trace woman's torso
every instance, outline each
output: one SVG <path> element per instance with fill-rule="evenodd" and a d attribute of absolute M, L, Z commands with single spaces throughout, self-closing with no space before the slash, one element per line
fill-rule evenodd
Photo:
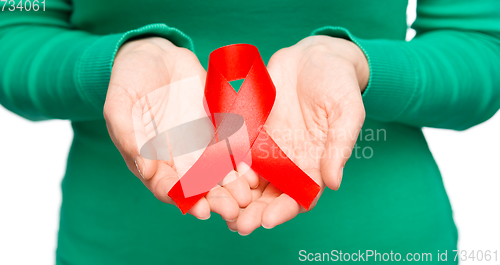
<path fill-rule="evenodd" d="M 383 123 L 368 119 L 365 123 L 352 156 L 345 168 L 343 182 L 339 191 L 326 190 L 315 209 L 271 230 L 259 229 L 249 236 L 243 237 L 229 231 L 224 221 L 215 215 L 206 221 L 200 221 L 191 216 L 184 216 L 173 206 L 161 203 L 129 172 L 119 153 L 109 138 L 104 120 L 73 123 L 75 137 L 68 160 L 67 172 L 62 184 L 63 200 L 57 257 L 59 264 L 266 264 L 288 264 L 301 261 L 306 253 L 331 253 L 332 249 L 351 254 L 371 250 L 381 253 L 402 253 L 404 259 L 407 253 L 432 253 L 433 262 L 437 262 L 437 252 L 456 249 L 457 233 L 453 222 L 451 209 L 439 172 L 420 129 L 399 124 Z M 360 38 L 383 38 L 404 40 L 406 29 L 406 1 L 393 0 L 383 2 L 366 0 L 344 1 L 184 1 L 117 1 L 75 0 L 71 20 L 76 28 L 96 34 L 105 34 L 122 32 L 153 23 L 163 23 L 181 30 L 193 39 L 197 54 L 203 66 L 207 66 L 209 52 L 221 46 L 237 43 L 249 43 L 258 46 L 265 63 L 276 50 L 294 44 L 317 28 L 328 25 L 345 27 Z"/>

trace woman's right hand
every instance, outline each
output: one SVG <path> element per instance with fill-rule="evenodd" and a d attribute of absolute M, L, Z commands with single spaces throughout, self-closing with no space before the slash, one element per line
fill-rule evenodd
<path fill-rule="evenodd" d="M 178 47 L 165 39 L 153 37 L 129 42 L 123 45 L 117 53 L 114 63 L 104 108 L 104 116 L 110 136 L 123 157 L 130 171 L 135 174 L 154 195 L 160 201 L 171 204 L 175 204 L 168 195 L 169 191 L 179 178 L 178 169 L 172 160 L 166 161 L 151 160 L 141 157 L 139 147 L 136 140 L 137 125 L 133 121 L 140 120 L 145 120 L 143 116 L 155 114 L 155 110 L 164 110 L 164 100 L 157 97 L 153 100 L 148 100 L 147 105 L 134 110 L 134 106 L 150 93 L 164 86 L 192 77 L 199 77 L 202 85 L 204 85 L 206 72 L 195 55 L 187 49 Z M 220 214 L 224 220 L 232 222 L 237 219 L 240 209 L 246 207 L 252 199 L 250 188 L 256 186 L 259 181 L 255 178 L 240 177 L 224 186 L 214 188 L 204 197 L 197 202 L 188 212 L 199 219 L 209 219 L 211 211 Z M 180 102 L 177 104 L 203 104 L 199 102 Z M 157 115 L 177 115 L 158 111 Z M 142 124 L 143 129 L 150 124 Z M 153 115 L 152 119 L 156 119 Z"/>

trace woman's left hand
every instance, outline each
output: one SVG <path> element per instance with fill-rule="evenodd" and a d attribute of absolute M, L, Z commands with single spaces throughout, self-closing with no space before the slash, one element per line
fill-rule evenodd
<path fill-rule="evenodd" d="M 276 52 L 269 61 L 268 70 L 276 87 L 277 92 L 276 101 L 265 127 L 266 130 L 285 153 L 303 170 L 321 186 L 321 190 L 312 206 L 314 206 L 325 186 L 337 191 L 340 185 L 344 166 L 350 156 L 365 117 L 361 94 L 368 82 L 369 70 L 366 58 L 358 46 L 347 40 L 323 36 L 312 36 L 304 39 L 295 45 Z M 240 214 L 236 222 L 228 222 L 229 229 L 238 231 L 242 235 L 248 235 L 260 226 L 271 228 L 290 220 L 300 213 L 306 211 L 296 201 L 262 179 L 256 193 L 259 197 L 254 199 Z"/>

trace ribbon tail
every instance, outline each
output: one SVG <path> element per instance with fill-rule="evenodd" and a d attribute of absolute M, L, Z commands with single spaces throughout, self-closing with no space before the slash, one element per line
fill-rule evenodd
<path fill-rule="evenodd" d="M 172 188 L 168 193 L 169 197 L 173 200 L 184 215 L 189 211 L 189 209 L 193 207 L 199 200 L 205 196 L 208 192 L 189 197 L 184 197 L 184 193 L 180 184 L 180 179 Z"/>
<path fill-rule="evenodd" d="M 189 170 L 175 184 L 168 194 L 174 201 L 184 214 L 200 199 L 204 196 L 223 179 L 230 171 L 234 169 L 230 154 L 225 141 L 208 146 L 201 156 Z"/>
<path fill-rule="evenodd" d="M 263 129 L 259 136 L 252 146 L 251 152 L 252 156 L 252 168 L 264 178 L 292 198 L 303 207 L 308 211 L 311 205 L 320 191 L 320 186 L 291 160 L 279 147 L 269 135 Z"/>

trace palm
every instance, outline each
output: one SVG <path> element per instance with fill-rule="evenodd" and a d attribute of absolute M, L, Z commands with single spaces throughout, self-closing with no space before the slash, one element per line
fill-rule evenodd
<path fill-rule="evenodd" d="M 177 157 L 172 155 L 175 148 L 183 148 L 181 143 L 168 140 L 163 132 L 180 124 L 191 121 L 206 115 L 203 106 L 203 84 L 206 73 L 194 54 L 187 50 L 178 48 L 161 38 L 158 43 L 138 46 L 133 43 L 126 47 L 124 46 L 117 56 L 113 68 L 104 111 L 110 136 L 121 153 L 130 169 L 158 199 L 166 203 L 174 203 L 168 195 L 169 190 L 198 158 L 202 150 Z M 228 188 L 217 187 L 194 205 L 189 212 L 201 219 L 209 218 L 211 210 L 220 214 L 225 219 L 231 220 L 237 218 L 239 206 L 246 206 L 250 200 L 250 190 L 245 181 L 241 179 L 228 184 Z M 231 194 L 240 194 L 239 197 Z M 246 203 L 245 193 L 248 199 Z"/>
<path fill-rule="evenodd" d="M 340 58 L 320 53 L 310 55 L 299 49 L 288 48 L 278 52 L 271 59 L 268 65 L 268 70 L 276 87 L 277 92 L 276 101 L 265 127 L 266 130 L 285 153 L 303 170 L 321 186 L 322 191 L 326 183 L 330 188 L 337 189 L 340 184 L 341 169 L 350 154 L 344 152 L 352 150 L 355 139 L 348 139 L 344 141 L 338 139 L 338 131 L 343 130 L 349 131 L 356 137 L 364 120 L 364 113 L 361 101 L 359 86 L 353 69 Z M 261 186 L 262 196 L 256 200 L 243 211 L 238 220 L 237 229 L 243 234 L 249 233 L 259 226 L 273 227 L 289 220 L 305 210 L 289 196 L 284 194 L 271 184 L 263 181 Z M 321 191 L 313 205 L 321 194 Z"/>
<path fill-rule="evenodd" d="M 321 111 L 316 103 L 311 101 L 311 94 L 316 92 L 315 88 L 307 86 L 304 81 L 299 79 L 300 73 L 297 74 L 296 66 L 289 64 L 280 61 L 269 65 L 268 69 L 277 89 L 277 95 L 274 107 L 265 127 L 266 131 L 270 133 L 275 141 L 286 154 L 303 170 L 318 183 L 322 184 L 320 172 L 320 159 L 315 154 L 321 155 L 325 145 L 325 132 L 320 129 L 327 127 L 326 115 L 321 115 Z"/>

